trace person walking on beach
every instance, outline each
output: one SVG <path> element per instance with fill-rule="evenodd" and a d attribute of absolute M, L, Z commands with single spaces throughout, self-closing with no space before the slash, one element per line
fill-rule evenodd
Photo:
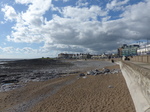
<path fill-rule="evenodd" d="M 112 60 L 111 60 L 113 64 L 114 62 L 113 58 Z"/>

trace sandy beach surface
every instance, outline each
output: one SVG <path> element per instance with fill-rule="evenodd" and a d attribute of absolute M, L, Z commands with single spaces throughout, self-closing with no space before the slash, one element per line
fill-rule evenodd
<path fill-rule="evenodd" d="M 35 81 L 37 82 L 30 81 L 27 83 L 25 87 L 23 87 L 9 91 L 4 92 L 0 92 L 0 112 L 135 112 L 135 108 L 126 84 L 121 72 L 112 74 L 90 75 L 85 76 L 81 77 L 78 75 L 81 73 L 86 73 L 86 71 L 93 69 L 98 67 L 99 66 L 92 66 L 88 66 L 76 73 L 65 76 L 65 75 L 60 77 L 44 81 Z M 111 70 L 115 69 L 119 69 L 118 65 L 107 64 L 104 66 L 109 65 L 109 66 L 105 67 Z M 97 69 L 101 70 L 102 66 Z"/>

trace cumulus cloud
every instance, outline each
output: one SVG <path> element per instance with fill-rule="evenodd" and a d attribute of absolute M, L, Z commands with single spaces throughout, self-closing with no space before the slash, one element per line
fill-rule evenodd
<path fill-rule="evenodd" d="M 71 0 L 53 0 L 56 1 L 60 1 L 67 2 Z"/>
<path fill-rule="evenodd" d="M 62 52 L 84 52 L 101 53 L 107 51 L 114 51 L 120 44 L 130 42 L 134 40 L 150 38 L 150 17 L 148 14 L 150 10 L 150 1 L 140 2 L 134 5 L 124 6 L 129 0 L 120 1 L 114 0 L 106 5 L 106 9 L 102 9 L 100 6 L 92 5 L 89 7 L 81 7 L 77 6 L 73 7 L 71 6 L 67 6 L 60 8 L 56 7 L 52 5 L 50 0 L 35 0 L 31 2 L 30 0 L 16 0 L 16 3 L 26 4 L 28 7 L 27 11 L 23 13 L 23 12 L 18 14 L 17 22 L 13 28 L 11 35 L 8 35 L 7 38 L 8 40 L 16 42 L 37 43 L 44 42 L 44 46 L 40 48 L 40 49 L 36 51 L 29 48 L 22 49 L 26 52 L 47 52 L 51 51 Z M 110 20 L 109 10 L 118 9 L 123 6 L 124 12 L 121 14 L 119 19 L 114 20 Z M 44 16 L 45 12 L 51 8 L 56 11 L 58 11 L 57 14 L 53 14 L 51 20 L 47 20 Z"/>
<path fill-rule="evenodd" d="M 70 0 L 63 0 L 63 2 L 68 2 Z"/>
<path fill-rule="evenodd" d="M 13 53 L 14 49 L 13 47 L 0 47 L 0 48 L 3 52 L 12 53 Z"/>
<path fill-rule="evenodd" d="M 131 38 L 134 39 L 139 39 L 144 38 L 142 39 L 150 38 L 150 31 L 149 33 L 150 27 L 149 28 L 150 22 L 150 15 L 148 14 L 150 10 L 150 1 L 146 1 L 148 2 L 142 2 L 135 5 L 129 6 L 127 7 L 125 12 L 122 15 L 122 17 L 124 21 L 126 24 L 128 33 L 129 33 Z"/>
<path fill-rule="evenodd" d="M 46 57 L 53 57 L 57 56 L 58 53 L 60 53 L 60 51 L 56 51 L 55 49 L 55 51 L 51 50 L 50 52 L 50 50 L 43 47 L 42 47 L 38 49 L 34 49 L 30 47 L 16 48 L 11 46 L 7 47 L 1 47 L 0 45 L 0 51 L 4 52 L 1 54 L 3 55 L 0 55 L 1 58 L 10 58 L 11 55 L 11 58 L 31 58 L 29 59 L 33 58 Z"/>
<path fill-rule="evenodd" d="M 11 35 L 7 36 L 7 38 L 9 41 L 20 42 L 25 42 L 30 43 L 35 42 L 39 42 L 43 41 L 42 39 L 44 35 L 40 33 L 43 23 L 44 25 L 44 20 L 45 18 L 43 16 L 48 9 L 50 8 L 51 4 L 51 0 L 36 0 L 32 1 L 28 0 L 16 0 L 16 3 L 25 4 L 29 7 L 28 8 L 24 13 L 22 12 L 18 14 L 17 22 L 13 28 L 12 26 L 13 31 L 12 31 Z"/>
<path fill-rule="evenodd" d="M 32 2 L 31 0 L 15 0 L 16 3 L 23 4 L 28 4 Z"/>
<path fill-rule="evenodd" d="M 13 21 L 14 20 L 17 18 L 17 14 L 14 8 L 8 5 L 4 5 L 4 7 L 0 10 L 6 14 L 4 16 L 6 21 L 9 20 Z"/>
<path fill-rule="evenodd" d="M 30 54 L 34 53 L 37 54 L 37 50 L 35 49 L 33 49 L 29 47 L 25 47 L 22 49 L 20 50 L 25 53 Z"/>
<path fill-rule="evenodd" d="M 124 8 L 122 6 L 128 3 L 130 1 L 128 0 L 122 0 L 124 1 L 117 0 L 113 0 L 109 3 L 107 3 L 106 8 L 109 10 L 115 10 L 113 11 L 118 10 L 122 10 Z"/>
<path fill-rule="evenodd" d="M 69 7 L 64 7 L 63 11 L 62 12 L 63 16 L 66 18 L 79 19 L 77 20 L 84 21 L 89 20 L 94 19 L 92 20 L 97 20 L 97 17 L 100 16 L 106 16 L 107 14 L 107 12 L 102 10 L 101 7 L 96 6 L 92 6 L 89 8 L 85 7 L 81 8 L 68 6 Z"/>
<path fill-rule="evenodd" d="M 88 48 L 82 47 L 84 46 L 77 45 L 73 45 L 59 44 L 46 43 L 40 50 L 44 52 L 48 52 L 51 48 L 52 51 L 58 51 L 58 52 L 62 51 L 68 53 L 66 52 L 71 53 L 80 53 L 78 52 L 82 53 L 80 52 L 84 53 L 88 53 L 88 52 L 92 53 L 93 51 Z"/>
<path fill-rule="evenodd" d="M 4 51 L 3 52 L 12 54 L 13 53 L 18 53 L 29 54 L 33 54 L 31 53 L 36 54 L 37 54 L 38 50 L 39 49 L 35 49 L 28 47 L 20 48 L 16 48 L 12 46 L 8 46 L 10 47 L 0 47 L 0 50 Z"/>
<path fill-rule="evenodd" d="M 88 5 L 89 3 L 85 0 L 78 0 L 76 3 L 77 6 L 80 7 L 84 7 Z"/>

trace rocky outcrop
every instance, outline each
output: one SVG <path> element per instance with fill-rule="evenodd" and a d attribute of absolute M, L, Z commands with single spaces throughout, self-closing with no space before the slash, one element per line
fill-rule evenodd
<path fill-rule="evenodd" d="M 0 64 L 0 92 L 12 90 L 16 88 L 18 88 L 26 85 L 27 82 L 32 81 L 43 81 L 54 78 L 62 77 L 64 73 L 67 74 L 67 73 L 61 71 L 63 70 L 57 70 L 57 69 L 65 67 L 69 67 L 73 65 L 74 64 L 69 63 L 61 62 L 61 60 L 47 59 L 32 59 L 30 60 L 23 60 L 11 61 L 3 63 Z"/>

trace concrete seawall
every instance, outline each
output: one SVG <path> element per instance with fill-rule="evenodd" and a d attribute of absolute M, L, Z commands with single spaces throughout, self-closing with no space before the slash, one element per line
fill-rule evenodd
<path fill-rule="evenodd" d="M 143 68 L 129 62 L 128 62 L 121 61 L 117 63 L 119 64 L 123 75 L 125 79 L 130 92 L 132 98 L 135 106 L 136 112 L 150 112 L 150 70 L 145 68 Z"/>

